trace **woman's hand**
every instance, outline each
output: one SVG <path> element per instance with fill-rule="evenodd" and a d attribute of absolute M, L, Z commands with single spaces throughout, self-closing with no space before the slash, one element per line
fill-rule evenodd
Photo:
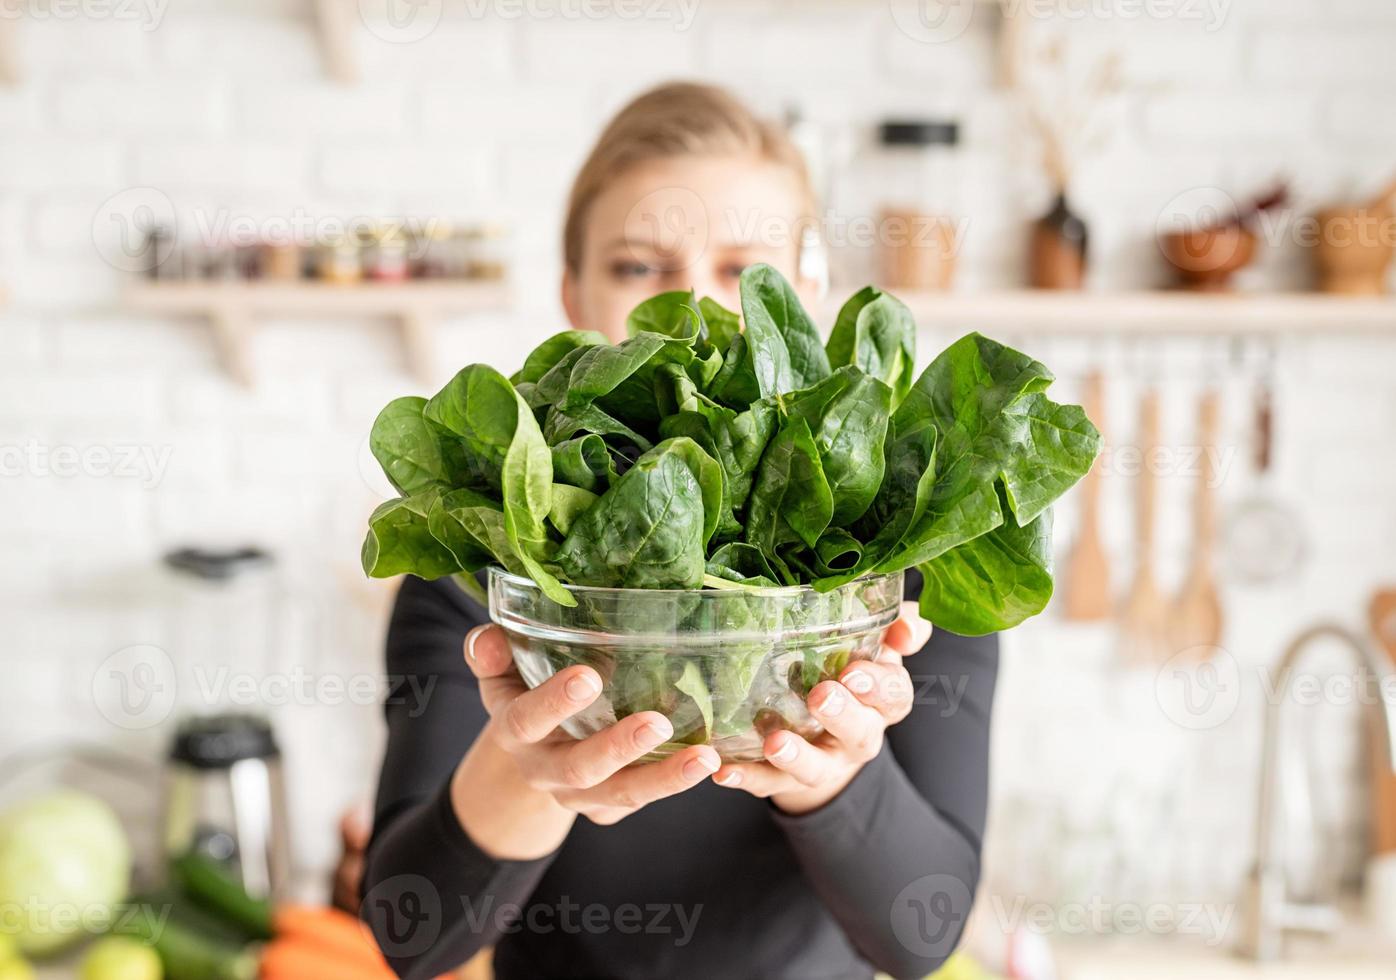
<path fill-rule="evenodd" d="M 899 619 L 885 633 L 883 647 L 875 661 L 856 661 L 848 665 L 836 680 L 823 681 L 814 687 L 807 699 L 810 710 L 826 731 L 811 742 L 790 731 L 777 731 L 766 737 L 763 747 L 766 762 L 724 765 L 713 780 L 720 785 L 771 799 L 781 810 L 794 814 L 807 813 L 832 800 L 881 749 L 886 728 L 904 719 L 912 707 L 913 685 L 901 659 L 918 651 L 930 638 L 932 625 L 918 615 L 916 604 L 904 601 Z"/>
<path fill-rule="evenodd" d="M 673 736 L 673 728 L 666 716 L 654 711 L 639 712 L 586 739 L 577 740 L 558 730 L 561 722 L 591 704 L 602 691 L 602 680 L 594 669 L 579 665 L 564 669 L 531 691 L 515 671 L 507 638 L 498 626 L 481 626 L 466 638 L 466 660 L 479 680 L 482 699 L 491 719 L 458 770 L 452 792 L 457 815 L 476 844 L 498 858 L 523 858 L 544 856 L 560 844 L 578 813 L 599 824 L 612 824 L 651 802 L 694 787 L 719 769 L 720 757 L 711 746 L 691 746 L 653 764 L 625 768 Z"/>

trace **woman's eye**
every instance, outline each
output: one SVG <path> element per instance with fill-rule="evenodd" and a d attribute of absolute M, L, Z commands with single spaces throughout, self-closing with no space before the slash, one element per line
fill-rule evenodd
<path fill-rule="evenodd" d="M 617 279 L 636 279 L 646 277 L 654 272 L 649 267 L 639 262 L 624 260 L 613 263 L 611 267 L 611 275 Z"/>
<path fill-rule="evenodd" d="M 724 278 L 735 280 L 739 280 L 742 273 L 746 267 L 743 263 L 728 263 L 721 266 L 719 270 L 719 275 Z"/>

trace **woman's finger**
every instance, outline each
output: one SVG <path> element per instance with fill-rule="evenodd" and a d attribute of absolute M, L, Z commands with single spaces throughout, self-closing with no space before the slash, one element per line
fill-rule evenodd
<path fill-rule="evenodd" d="M 473 628 L 467 635 L 465 642 L 465 660 L 478 679 L 482 702 L 492 718 L 515 699 L 527 691 L 528 687 L 515 668 L 508 639 L 502 628 L 491 623 Z"/>
<path fill-rule="evenodd" d="M 692 746 L 656 763 L 623 769 L 600 785 L 584 792 L 585 798 L 598 807 L 612 807 L 629 811 L 691 788 L 718 771 L 722 760 L 711 746 Z"/>
<path fill-rule="evenodd" d="M 878 662 L 857 662 L 846 667 L 839 677 L 839 682 L 863 705 L 876 711 L 884 720 L 886 724 L 893 724 L 902 720 L 909 714 L 913 704 L 913 687 L 909 673 L 899 662 L 895 665 Z"/>
<path fill-rule="evenodd" d="M 811 744 L 797 734 L 787 731 L 779 731 L 768 736 L 763 745 L 764 756 L 773 767 L 788 774 L 804 786 L 816 786 L 825 780 L 833 765 L 833 761 L 827 752 Z"/>
<path fill-rule="evenodd" d="M 767 798 L 778 793 L 787 793 L 807 788 L 791 775 L 766 762 L 725 764 L 713 778 L 714 782 L 725 788 L 740 790 L 760 798 Z"/>
<path fill-rule="evenodd" d="M 629 716 L 606 729 L 579 741 L 551 746 L 539 774 L 542 779 L 561 787 L 584 789 L 598 785 L 629 764 L 638 760 L 673 736 L 673 726 L 664 715 L 652 710 Z"/>
<path fill-rule="evenodd" d="M 466 663 L 478 679 L 483 679 L 496 677 L 512 671 L 514 667 L 511 648 L 503 628 L 493 624 L 485 624 L 474 628 L 466 635 L 464 646 Z"/>
<path fill-rule="evenodd" d="M 884 643 L 902 655 L 911 655 L 920 650 L 930 639 L 933 626 L 919 615 L 918 607 L 915 602 L 902 602 L 899 618 L 887 630 L 884 636 Z"/>
<path fill-rule="evenodd" d="M 826 680 L 815 687 L 808 701 L 811 711 L 824 727 L 827 733 L 839 742 L 841 750 L 854 758 L 865 761 L 876 755 L 881 746 L 882 734 L 888 722 L 878 710 L 860 702 L 840 683 Z"/>
<path fill-rule="evenodd" d="M 491 722 L 504 748 L 510 751 L 542 741 L 566 719 L 591 703 L 601 693 L 602 683 L 599 674 L 589 666 L 577 665 L 561 671 L 533 690 L 526 690 L 504 704 L 493 707 L 487 702 L 492 714 Z"/>

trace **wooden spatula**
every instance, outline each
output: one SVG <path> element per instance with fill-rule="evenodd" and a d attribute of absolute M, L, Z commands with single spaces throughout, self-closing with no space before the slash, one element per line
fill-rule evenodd
<path fill-rule="evenodd" d="M 1154 535 L 1156 492 L 1156 476 L 1151 469 L 1159 438 L 1159 397 L 1156 390 L 1148 390 L 1141 400 L 1137 443 L 1141 454 L 1141 464 L 1137 479 L 1134 550 L 1136 558 L 1134 579 L 1123 608 L 1121 622 L 1121 648 L 1126 661 L 1141 663 L 1163 659 L 1160 655 L 1165 648 L 1164 637 L 1168 613 L 1168 604 L 1154 578 Z"/>
<path fill-rule="evenodd" d="M 1064 578 L 1065 597 L 1064 614 L 1067 620 L 1096 621 L 1108 618 L 1111 611 L 1110 581 L 1108 561 L 1099 535 L 1100 459 L 1083 478 L 1081 486 L 1081 527 L 1067 563 Z M 1103 378 L 1098 371 L 1090 374 L 1085 383 L 1083 397 L 1086 414 L 1103 434 L 1105 429 L 1104 420 Z"/>
<path fill-rule="evenodd" d="M 1220 642 L 1223 626 L 1223 612 L 1214 570 L 1214 558 L 1216 543 L 1216 511 L 1214 497 L 1215 468 L 1214 459 L 1217 442 L 1220 410 L 1219 397 L 1214 390 L 1203 395 L 1199 405 L 1199 446 L 1201 450 L 1194 504 L 1194 536 L 1192 561 L 1173 612 L 1171 636 L 1175 652 L 1201 647 L 1214 647 Z M 1199 650 L 1204 659 L 1208 656 Z"/>
<path fill-rule="evenodd" d="M 1385 735 L 1376 731 L 1380 723 L 1375 716 L 1376 712 L 1371 712 L 1373 742 L 1371 777 L 1371 841 L 1374 855 L 1396 853 L 1396 777 L 1387 765 L 1379 746 Z M 1388 657 L 1396 663 L 1396 589 L 1383 589 L 1374 595 L 1369 605 L 1369 623 L 1373 634 Z"/>

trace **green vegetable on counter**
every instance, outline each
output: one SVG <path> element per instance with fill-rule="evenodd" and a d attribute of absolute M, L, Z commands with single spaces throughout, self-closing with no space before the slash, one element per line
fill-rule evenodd
<path fill-rule="evenodd" d="M 85 954 L 78 974 L 79 980 L 162 980 L 164 973 L 162 963 L 156 951 L 150 946 L 133 939 L 121 936 L 110 936 L 95 943 Z"/>
<path fill-rule="evenodd" d="M 0 910 L 5 914 L 5 929 L 22 955 L 43 957 L 105 927 L 113 908 L 127 896 L 131 869 L 131 849 L 117 816 L 103 801 L 79 791 L 62 790 L 14 805 L 0 815 Z"/>
<path fill-rule="evenodd" d="M 153 948 L 159 958 L 168 980 L 253 980 L 257 975 L 257 957 L 254 946 L 247 944 L 235 927 L 210 915 L 201 908 L 193 905 L 180 890 L 167 888 L 133 899 L 133 906 L 115 925 L 114 934 Z"/>
<path fill-rule="evenodd" d="M 239 930 L 247 940 L 270 940 L 273 935 L 272 917 L 273 911 L 270 902 L 249 896 L 242 885 L 224 865 L 200 854 L 188 853 L 170 860 L 171 876 L 184 892 L 207 912 Z"/>

